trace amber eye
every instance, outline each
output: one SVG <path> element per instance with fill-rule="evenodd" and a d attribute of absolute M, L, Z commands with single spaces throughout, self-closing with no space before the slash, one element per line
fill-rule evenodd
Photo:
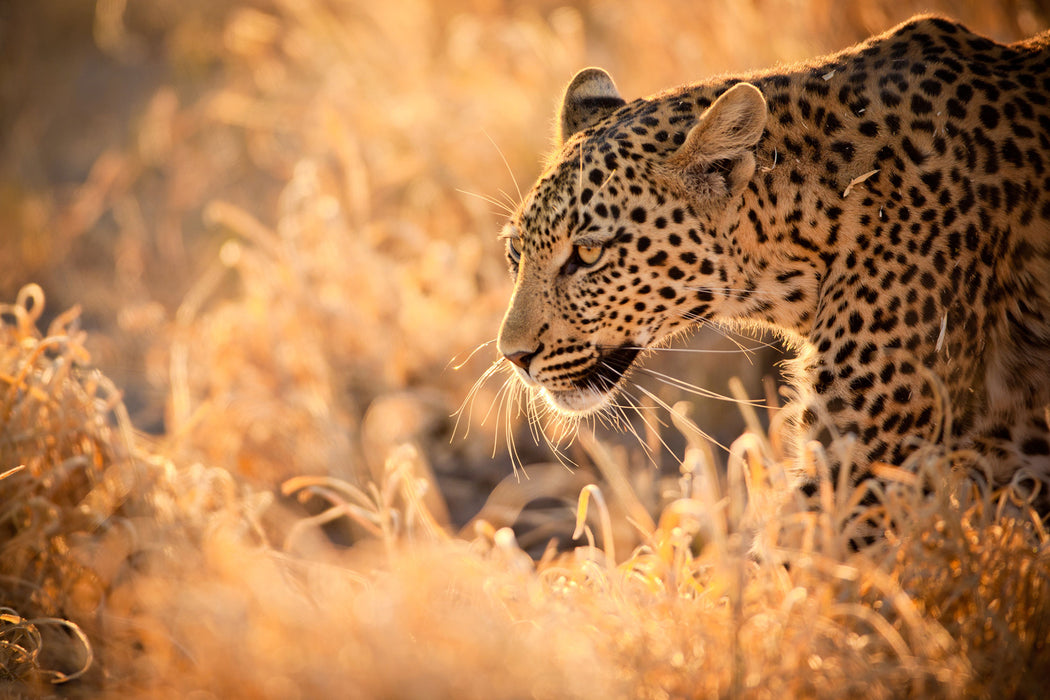
<path fill-rule="evenodd" d="M 602 255 L 604 248 L 600 246 L 576 246 L 576 254 L 583 266 L 591 266 L 598 262 Z"/>
<path fill-rule="evenodd" d="M 507 238 L 507 246 L 508 254 L 512 261 L 516 264 L 520 261 L 521 255 L 521 239 L 517 237 Z"/>
<path fill-rule="evenodd" d="M 600 260 L 604 251 L 604 247 L 600 246 L 593 246 L 573 245 L 572 254 L 566 262 L 562 269 L 562 273 L 568 275 L 575 273 L 578 269 L 592 267 Z"/>

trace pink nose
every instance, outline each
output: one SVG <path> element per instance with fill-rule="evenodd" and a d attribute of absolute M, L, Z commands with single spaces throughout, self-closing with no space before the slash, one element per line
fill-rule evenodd
<path fill-rule="evenodd" d="M 531 361 L 533 360 L 537 353 L 536 351 L 532 352 L 520 351 L 507 354 L 505 354 L 506 359 L 508 360 L 525 371 L 528 372 Z"/>

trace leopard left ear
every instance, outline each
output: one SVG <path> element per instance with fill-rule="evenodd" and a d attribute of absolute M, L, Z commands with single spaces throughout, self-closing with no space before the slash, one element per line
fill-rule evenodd
<path fill-rule="evenodd" d="M 627 103 L 619 93 L 610 75 L 601 68 L 584 68 L 577 73 L 565 90 L 558 116 L 558 130 L 556 146 L 560 148 L 572 135 L 595 124 Z"/>
<path fill-rule="evenodd" d="M 738 83 L 727 90 L 702 114 L 699 121 L 689 132 L 682 146 L 671 155 L 667 163 L 685 188 L 693 195 L 701 199 L 724 196 L 736 196 L 743 190 L 755 172 L 754 148 L 762 136 L 768 114 L 766 102 L 758 88 L 749 83 Z"/>

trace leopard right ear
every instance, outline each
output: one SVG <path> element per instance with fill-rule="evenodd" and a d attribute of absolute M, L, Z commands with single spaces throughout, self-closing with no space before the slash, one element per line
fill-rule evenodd
<path fill-rule="evenodd" d="M 700 200 L 739 195 L 754 174 L 756 165 L 754 150 L 763 134 L 768 114 L 767 104 L 760 90 L 750 83 L 742 82 L 727 89 L 700 117 L 699 121 L 688 133 L 682 146 L 668 158 L 667 163 L 687 191 Z"/>
<path fill-rule="evenodd" d="M 602 69 L 593 67 L 580 70 L 566 88 L 558 117 L 558 130 L 556 146 L 560 148 L 572 135 L 595 124 L 627 103 L 621 97 L 610 75 Z"/>

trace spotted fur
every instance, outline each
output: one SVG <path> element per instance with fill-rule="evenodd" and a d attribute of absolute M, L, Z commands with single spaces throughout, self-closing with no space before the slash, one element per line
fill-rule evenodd
<path fill-rule="evenodd" d="M 525 382 L 563 412 L 590 412 L 605 404 L 641 350 L 699 322 L 774 329 L 798 352 L 789 373 L 798 393 L 797 439 L 829 441 L 838 434 L 855 436 L 847 458 L 859 472 L 874 461 L 904 462 L 919 440 L 978 451 L 1001 484 L 1022 473 L 1050 480 L 1050 33 L 1004 46 L 943 18 L 920 17 L 848 50 L 793 67 L 689 85 L 626 104 L 605 71 L 586 68 L 571 82 L 562 104 L 556 154 L 503 231 L 516 284 L 499 336 L 499 348 Z"/>

